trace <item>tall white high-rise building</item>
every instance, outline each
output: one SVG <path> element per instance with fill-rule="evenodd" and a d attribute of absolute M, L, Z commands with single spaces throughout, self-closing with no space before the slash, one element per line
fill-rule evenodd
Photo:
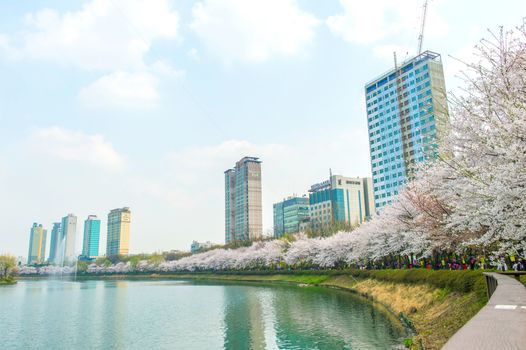
<path fill-rule="evenodd" d="M 61 231 L 60 240 L 56 254 L 57 258 L 57 263 L 61 265 L 71 263 L 77 260 L 77 255 L 75 251 L 76 237 L 76 233 L 77 217 L 73 214 L 69 214 L 62 218 L 61 225 Z"/>

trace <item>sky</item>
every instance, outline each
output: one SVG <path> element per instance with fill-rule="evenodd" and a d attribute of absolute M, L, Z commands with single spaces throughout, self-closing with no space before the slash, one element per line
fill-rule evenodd
<path fill-rule="evenodd" d="M 347 176 L 371 176 L 363 85 L 393 67 L 393 50 L 400 61 L 416 55 L 423 0 L 390 1 L 312 0 L 101 0 L 79 1 L 63 0 L 2 1 L 0 9 L 0 253 L 27 256 L 30 226 L 36 221 L 48 229 L 48 246 L 52 224 L 71 212 L 78 216 L 77 250 L 81 252 L 83 221 L 92 213 L 102 219 L 100 254 L 105 252 L 107 214 L 111 209 L 128 206 L 132 213 L 130 253 L 189 249 L 192 240 L 224 243 L 224 172 L 244 156 L 256 156 L 262 159 L 263 222 L 266 234 L 272 231 L 272 204 L 290 195 L 306 193 L 310 185 L 327 179 L 330 172 Z M 521 24 L 526 13 L 524 0 L 483 1 L 429 0 L 423 48 L 442 54 L 447 91 L 459 91 L 462 60 L 473 60 L 473 46 L 503 25 L 509 30 Z"/>

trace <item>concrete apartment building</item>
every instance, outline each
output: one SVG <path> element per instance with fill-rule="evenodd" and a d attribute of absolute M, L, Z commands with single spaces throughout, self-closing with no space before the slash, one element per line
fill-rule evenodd
<path fill-rule="evenodd" d="M 251 240 L 261 237 L 262 233 L 262 201 L 261 178 L 261 161 L 256 157 L 244 157 L 236 163 L 234 168 L 225 171 L 225 242 Z"/>
<path fill-rule="evenodd" d="M 107 229 L 107 233 L 106 256 L 125 254 L 129 253 L 130 224 L 131 220 L 131 213 L 129 207 L 112 209 L 108 215 Z"/>
<path fill-rule="evenodd" d="M 74 262 L 77 260 L 76 247 L 76 237 L 77 217 L 73 214 L 69 214 L 62 218 L 61 224 L 60 229 L 61 227 L 61 238 L 58 243 L 58 248 L 56 253 L 57 257 L 57 264 L 63 265 L 64 263 L 69 264 Z"/>
<path fill-rule="evenodd" d="M 30 234 L 28 256 L 27 263 L 28 265 L 35 264 L 39 264 L 44 263 L 46 247 L 47 232 L 41 224 L 34 223 L 30 230 Z"/>

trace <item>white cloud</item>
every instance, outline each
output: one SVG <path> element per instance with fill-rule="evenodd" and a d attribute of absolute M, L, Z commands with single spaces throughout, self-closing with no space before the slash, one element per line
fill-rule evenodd
<path fill-rule="evenodd" d="M 16 58 L 17 52 L 11 47 L 10 43 L 10 39 L 8 35 L 2 34 L 0 32 L 0 53 L 2 53 L 8 58 L 12 59 Z"/>
<path fill-rule="evenodd" d="M 103 76 L 89 85 L 81 89 L 78 96 L 79 100 L 86 106 L 90 107 L 94 107 L 130 109 L 146 109 L 155 107 L 159 101 L 159 95 L 157 90 L 158 80 L 155 75 L 145 72 L 130 73 L 128 72 L 119 71 Z"/>
<path fill-rule="evenodd" d="M 191 48 L 191 49 L 187 51 L 187 57 L 194 61 L 198 61 L 200 60 L 199 53 L 196 48 Z"/>
<path fill-rule="evenodd" d="M 244 156 L 258 156 L 262 162 L 263 210 L 264 230 L 272 228 L 272 204 L 291 194 L 301 195 L 306 193 L 311 184 L 328 179 L 330 167 L 335 174 L 351 176 L 367 176 L 370 172 L 369 153 L 362 150 L 368 148 L 367 130 L 358 129 L 328 132 L 326 137 L 318 138 L 314 141 L 302 141 L 292 144 L 257 144 L 244 140 L 229 140 L 213 145 L 191 147 L 170 154 L 164 162 L 165 166 L 157 171 L 158 175 L 149 177 L 147 181 L 136 181 L 133 189 L 160 201 L 167 201 L 178 208 L 178 216 L 188 222 L 181 222 L 181 230 L 193 232 L 195 236 L 205 240 L 219 241 L 223 240 L 224 210 L 224 171 L 234 166 L 236 162 Z M 200 222 L 198 228 L 193 223 L 199 220 L 200 213 L 208 212 L 206 222 Z"/>
<path fill-rule="evenodd" d="M 173 67 L 167 62 L 163 60 L 158 60 L 151 64 L 149 71 L 163 77 L 168 78 L 179 79 L 184 77 L 186 73 L 184 70 L 180 70 Z"/>
<path fill-rule="evenodd" d="M 60 127 L 54 126 L 55 127 L 44 128 L 36 130 L 31 136 L 30 141 L 30 145 L 34 151 L 43 154 L 65 161 L 74 161 L 98 168 L 110 171 L 117 171 L 123 169 L 125 165 L 125 161 L 123 157 L 117 153 L 113 147 L 102 135 L 98 134 L 89 135 L 82 132 L 65 129 Z"/>
<path fill-rule="evenodd" d="M 154 40 L 161 39 L 172 39 L 177 37 L 179 20 L 178 14 L 172 10 L 167 0 L 91 0 L 78 11 L 62 13 L 48 9 L 26 15 L 25 22 L 25 30 L 11 38 L 11 50 L 16 50 L 21 57 L 48 60 L 55 63 L 91 70 L 114 70 L 137 69 L 144 67 L 144 56 L 150 49 Z"/>
<path fill-rule="evenodd" d="M 203 41 L 208 49 L 227 63 L 235 61 L 264 62 L 275 56 L 291 56 L 300 53 L 314 39 L 315 29 L 320 23 L 314 16 L 300 9 L 295 0 L 206 0 L 193 6 L 193 20 L 191 27 Z"/>
<path fill-rule="evenodd" d="M 402 3 L 390 0 L 371 0 L 367 1 L 339 0 L 344 12 L 330 17 L 326 20 L 326 24 L 333 33 L 348 42 L 358 44 L 370 44 L 377 43 L 385 39 L 390 39 L 389 42 L 394 42 L 398 45 L 406 46 L 410 43 L 414 43 L 413 54 L 416 50 L 417 42 L 420 29 L 423 2 L 419 0 L 407 0 Z M 447 23 L 441 17 L 437 9 L 441 1 L 429 2 L 425 28 L 425 37 L 441 37 L 446 35 L 448 31 Z"/>

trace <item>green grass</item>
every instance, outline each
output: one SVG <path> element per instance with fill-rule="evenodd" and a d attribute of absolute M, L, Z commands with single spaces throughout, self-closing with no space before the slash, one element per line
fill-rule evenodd
<path fill-rule="evenodd" d="M 0 285 L 8 285 L 15 284 L 17 283 L 16 279 L 12 276 L 7 276 L 9 277 L 0 277 Z"/>
<path fill-rule="evenodd" d="M 418 284 L 427 284 L 439 288 L 444 288 L 460 292 L 469 292 L 479 290 L 485 282 L 483 271 L 479 270 L 462 270 L 458 271 L 440 270 L 351 270 L 350 273 L 354 278 L 373 278 L 379 280 L 399 283 Z"/>

